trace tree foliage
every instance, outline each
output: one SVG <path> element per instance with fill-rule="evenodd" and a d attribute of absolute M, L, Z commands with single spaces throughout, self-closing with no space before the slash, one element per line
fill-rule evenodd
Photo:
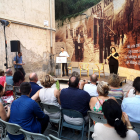
<path fill-rule="evenodd" d="M 70 18 L 69 19 L 73 17 L 75 17 L 82 13 L 83 12 L 87 9 L 95 5 L 102 0 L 56 0 L 55 3 L 55 18 L 56 20 L 60 20 L 64 21 L 66 18 Z"/>

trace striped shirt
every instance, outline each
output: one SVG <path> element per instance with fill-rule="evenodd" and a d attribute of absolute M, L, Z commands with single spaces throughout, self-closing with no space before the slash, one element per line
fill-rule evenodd
<path fill-rule="evenodd" d="M 111 89 L 109 92 L 108 96 L 122 99 L 124 94 L 122 88 L 117 88 L 119 89 Z"/>

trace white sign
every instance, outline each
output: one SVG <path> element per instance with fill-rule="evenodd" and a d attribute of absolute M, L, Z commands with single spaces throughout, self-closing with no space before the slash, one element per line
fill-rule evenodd
<path fill-rule="evenodd" d="M 67 57 L 56 57 L 56 63 L 67 63 Z"/>
<path fill-rule="evenodd" d="M 44 26 L 49 26 L 49 24 L 47 20 L 44 20 Z"/>

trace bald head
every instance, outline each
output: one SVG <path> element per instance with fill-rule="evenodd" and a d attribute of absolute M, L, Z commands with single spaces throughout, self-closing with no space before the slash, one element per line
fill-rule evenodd
<path fill-rule="evenodd" d="M 71 76 L 69 80 L 69 87 L 77 88 L 79 84 L 79 80 L 78 77 L 72 76 Z"/>
<path fill-rule="evenodd" d="M 96 74 L 92 74 L 90 77 L 91 84 L 92 83 L 96 83 L 97 81 L 97 75 Z"/>
<path fill-rule="evenodd" d="M 8 76 L 12 76 L 12 70 L 11 69 L 7 69 L 6 72 L 7 77 Z"/>
<path fill-rule="evenodd" d="M 36 73 L 31 73 L 29 77 L 30 82 L 35 82 L 35 84 L 38 80 L 38 77 Z"/>

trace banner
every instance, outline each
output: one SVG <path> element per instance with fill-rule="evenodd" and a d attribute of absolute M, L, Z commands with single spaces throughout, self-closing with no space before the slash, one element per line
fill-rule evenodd
<path fill-rule="evenodd" d="M 56 37 L 56 47 L 58 43 L 65 43 L 66 49 L 70 56 L 71 62 L 82 62 L 99 63 L 103 63 L 107 64 L 108 62 L 107 58 L 110 54 L 112 46 L 113 48 L 114 46 L 119 54 L 119 66 L 139 70 L 140 68 L 140 12 L 140 0 L 104 0 L 85 11 L 83 15 L 79 15 L 76 19 L 72 19 L 70 23 L 65 22 L 62 27 L 57 28 Z M 60 23 L 58 22 L 56 26 Z"/>

